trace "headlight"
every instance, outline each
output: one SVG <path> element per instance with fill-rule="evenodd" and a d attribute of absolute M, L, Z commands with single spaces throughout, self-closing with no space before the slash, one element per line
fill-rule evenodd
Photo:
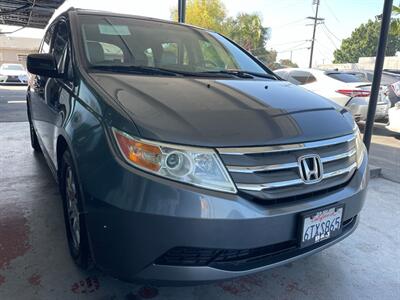
<path fill-rule="evenodd" d="M 356 159 L 357 167 L 358 169 L 360 167 L 363 161 L 364 156 L 365 152 L 365 146 L 362 139 L 360 131 L 356 123 L 355 126 L 353 129 L 355 136 L 356 155 Z"/>
<path fill-rule="evenodd" d="M 135 138 L 122 131 L 112 128 L 113 134 L 120 151 L 126 162 L 138 168 L 162 177 L 204 188 L 231 193 L 236 193 L 237 191 L 235 186 L 216 152 L 212 149 L 190 147 L 153 142 Z"/>

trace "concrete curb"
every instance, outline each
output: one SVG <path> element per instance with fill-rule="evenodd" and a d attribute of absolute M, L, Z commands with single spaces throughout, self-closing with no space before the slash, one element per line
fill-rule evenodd
<path fill-rule="evenodd" d="M 370 170 L 370 176 L 371 180 L 373 178 L 377 178 L 381 176 L 382 168 L 374 166 L 375 165 L 371 165 L 369 166 Z"/>

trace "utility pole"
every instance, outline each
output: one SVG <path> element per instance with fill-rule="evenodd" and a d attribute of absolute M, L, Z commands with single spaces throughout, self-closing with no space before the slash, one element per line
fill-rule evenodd
<path fill-rule="evenodd" d="M 374 121 L 377 103 L 380 90 L 380 86 L 382 71 L 384 65 L 385 53 L 390 25 L 393 0 L 385 0 L 384 5 L 383 11 L 381 19 L 381 24 L 379 40 L 376 57 L 375 64 L 371 93 L 369 101 L 367 116 L 365 127 L 363 140 L 366 147 L 369 152 L 373 130 Z"/>
<path fill-rule="evenodd" d="M 318 18 L 318 13 L 320 2 L 320 0 L 313 0 L 313 5 L 316 5 L 316 8 L 315 17 L 307 17 L 307 19 L 309 19 L 314 20 L 313 33 L 312 39 L 311 42 L 312 42 L 311 47 L 310 57 L 309 64 L 309 68 L 312 68 L 312 64 L 314 48 L 315 41 L 316 29 L 317 25 L 321 24 L 323 23 L 318 23 L 318 21 L 322 21 L 321 22 L 325 20 L 324 18 Z"/>
<path fill-rule="evenodd" d="M 186 9 L 186 0 L 178 0 L 178 22 L 183 23 L 185 23 Z"/>

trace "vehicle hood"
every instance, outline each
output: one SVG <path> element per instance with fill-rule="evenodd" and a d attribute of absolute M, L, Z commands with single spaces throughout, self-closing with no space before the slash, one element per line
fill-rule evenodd
<path fill-rule="evenodd" d="M 351 118 L 347 112 L 329 100 L 284 81 L 260 80 L 166 77 L 146 76 L 100 73 L 90 73 L 92 77 L 101 88 L 124 107 L 143 138 L 179 144 L 220 147 L 269 145 L 287 143 L 296 143 L 330 138 L 348 134 L 352 132 Z"/>
<path fill-rule="evenodd" d="M 27 76 L 27 72 L 22 70 L 0 70 L 0 75 L 13 76 Z"/>

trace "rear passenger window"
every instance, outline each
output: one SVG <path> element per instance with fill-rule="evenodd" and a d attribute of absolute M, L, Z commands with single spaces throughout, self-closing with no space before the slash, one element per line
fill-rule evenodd
<path fill-rule="evenodd" d="M 310 72 L 302 71 L 292 71 L 289 76 L 287 80 L 297 85 L 302 85 L 311 83 L 316 81 L 316 79 Z"/>
<path fill-rule="evenodd" d="M 355 82 L 362 82 L 366 80 L 364 78 L 363 80 L 363 75 L 361 74 L 341 73 L 328 73 L 327 75 L 332 78 L 338 80 L 342 82 L 348 83 Z"/>

